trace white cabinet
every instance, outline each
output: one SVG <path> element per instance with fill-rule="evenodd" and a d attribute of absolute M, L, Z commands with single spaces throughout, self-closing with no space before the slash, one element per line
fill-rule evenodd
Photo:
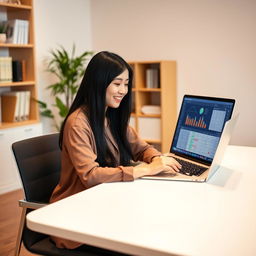
<path fill-rule="evenodd" d="M 21 184 L 19 175 L 15 160 L 13 154 L 11 147 L 12 143 L 28 138 L 37 136 L 42 135 L 42 126 L 41 122 L 36 124 L 16 127 L 17 128 L 4 129 L 0 130 L 0 194 L 1 194 L 17 189 L 21 188 Z"/>
<path fill-rule="evenodd" d="M 141 137 L 146 140 L 149 141 L 160 141 L 161 139 L 161 120 L 160 118 L 146 117 L 139 117 L 138 120 L 138 131 Z"/>

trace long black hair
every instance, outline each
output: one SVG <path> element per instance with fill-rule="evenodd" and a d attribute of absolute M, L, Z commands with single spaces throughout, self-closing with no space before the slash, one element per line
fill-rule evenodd
<path fill-rule="evenodd" d="M 114 155 L 108 147 L 104 134 L 104 127 L 105 117 L 108 117 L 111 132 L 118 146 L 120 154 L 120 164 L 125 166 L 129 164 L 132 157 L 130 145 L 127 139 L 127 129 L 131 112 L 132 83 L 133 79 L 133 71 L 127 62 L 122 58 L 116 54 L 104 51 L 96 54 L 90 61 L 87 67 L 79 89 L 67 115 L 62 125 L 60 132 L 59 145 L 62 150 L 63 134 L 67 118 L 77 109 L 81 107 L 82 110 L 88 118 L 95 138 L 97 151 L 97 162 L 102 166 L 109 166 L 113 167 L 117 165 Z M 127 69 L 129 73 L 128 92 L 122 100 L 118 108 L 112 108 L 108 107 L 106 112 L 106 90 L 108 86 L 114 79 L 116 77 L 125 71 Z"/>

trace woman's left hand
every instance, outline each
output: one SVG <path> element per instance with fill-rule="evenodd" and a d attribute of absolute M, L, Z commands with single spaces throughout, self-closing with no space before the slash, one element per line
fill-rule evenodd
<path fill-rule="evenodd" d="M 175 174 L 175 172 L 179 172 L 179 171 L 181 168 L 182 167 L 181 164 L 176 161 L 173 157 L 167 156 L 161 155 L 163 156 L 155 157 L 153 158 L 152 162 L 156 161 L 160 161 L 159 160 L 165 165 L 169 166 L 172 170 Z"/>

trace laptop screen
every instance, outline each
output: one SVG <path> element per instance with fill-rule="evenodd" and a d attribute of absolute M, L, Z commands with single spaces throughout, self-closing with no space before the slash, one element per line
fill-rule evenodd
<path fill-rule="evenodd" d="M 211 164 L 217 148 L 224 126 L 225 122 L 231 118 L 232 113 L 235 102 L 233 99 L 228 99 L 208 97 L 199 96 L 185 95 L 182 104 L 178 120 L 171 147 L 170 152 L 194 160 L 207 164 Z"/>

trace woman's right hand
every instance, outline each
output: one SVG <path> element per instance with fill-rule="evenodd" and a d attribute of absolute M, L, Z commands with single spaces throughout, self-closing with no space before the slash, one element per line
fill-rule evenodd
<path fill-rule="evenodd" d="M 154 175 L 158 174 L 162 172 L 168 173 L 175 174 L 177 173 L 181 166 L 180 165 L 176 160 L 172 158 L 170 160 L 172 161 L 166 161 L 165 157 L 155 157 L 151 163 L 147 164 L 148 163 L 143 163 L 138 165 L 134 167 L 134 171 L 133 173 L 134 179 L 147 175 Z"/>

